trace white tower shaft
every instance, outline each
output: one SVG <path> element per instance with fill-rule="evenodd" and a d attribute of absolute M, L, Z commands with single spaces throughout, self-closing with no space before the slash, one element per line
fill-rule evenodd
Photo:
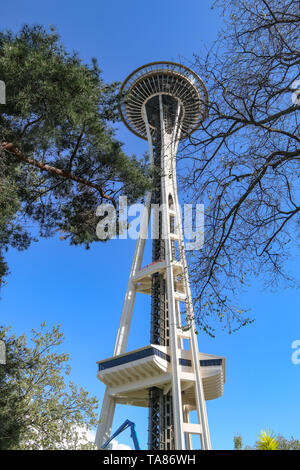
<path fill-rule="evenodd" d="M 130 83 L 130 98 L 126 110 L 126 120 L 133 126 L 132 131 L 149 141 L 150 166 L 154 166 L 154 155 L 159 157 L 161 176 L 156 190 L 147 194 L 123 306 L 113 357 L 99 362 L 98 377 L 106 386 L 96 438 L 96 444 L 99 449 L 110 436 L 116 403 L 149 407 L 149 444 L 151 449 L 192 449 L 192 435 L 199 435 L 203 451 L 211 449 L 210 437 L 206 409 L 206 400 L 222 396 L 225 377 L 225 358 L 199 353 L 185 249 L 180 207 L 178 200 L 176 174 L 176 154 L 179 141 L 201 119 L 201 90 L 207 91 L 198 76 L 184 66 L 167 63 L 157 63 L 158 70 L 152 68 L 153 64 L 137 69 L 135 81 L 130 75 L 124 83 Z M 137 291 L 152 296 L 156 318 L 151 310 L 152 322 L 151 345 L 126 353 L 127 343 L 135 300 Z M 141 268 L 151 213 L 157 214 L 156 208 L 151 204 L 154 194 L 160 201 L 160 220 L 154 219 L 154 233 L 159 236 L 157 247 L 159 255 L 154 258 L 155 262 Z M 190 413 L 196 409 L 198 422 L 191 424 Z M 185 348 L 184 340 L 188 340 L 189 347 Z M 185 308 L 182 314 L 182 304 Z"/>

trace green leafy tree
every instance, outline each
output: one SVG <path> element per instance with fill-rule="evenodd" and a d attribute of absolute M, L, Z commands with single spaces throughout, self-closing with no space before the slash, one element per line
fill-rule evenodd
<path fill-rule="evenodd" d="M 243 447 L 243 443 L 242 436 L 238 434 L 234 436 L 234 449 L 237 450 L 300 450 L 300 441 L 292 437 L 288 439 L 283 436 L 279 434 L 275 435 L 275 434 L 267 430 L 260 433 L 259 438 L 254 447 L 248 446 Z"/>
<path fill-rule="evenodd" d="M 286 439 L 286 438 L 279 434 L 278 436 L 277 434 L 277 440 L 279 444 L 278 446 L 278 450 L 300 450 L 300 440 L 296 439 L 293 437 L 289 438 L 291 439 Z"/>
<path fill-rule="evenodd" d="M 94 58 L 91 65 L 84 63 L 77 54 L 67 52 L 54 29 L 47 31 L 40 25 L 31 26 L 26 25 L 17 35 L 7 31 L 0 33 L 0 79 L 6 83 L 6 105 L 0 105 L 0 249 L 0 280 L 7 271 L 3 253 L 10 246 L 25 250 L 35 238 L 28 225 L 37 225 L 38 236 L 47 237 L 60 230 L 62 239 L 69 239 L 71 244 L 84 244 L 87 248 L 91 242 L 98 240 L 96 234 L 96 207 L 103 202 L 110 203 L 117 207 L 117 196 L 125 194 L 130 203 L 143 195 L 150 182 L 145 171 L 145 162 L 138 162 L 134 156 L 130 158 L 122 151 L 122 144 L 114 138 L 112 123 L 118 119 L 117 102 L 118 83 L 107 84 L 103 82 L 100 70 Z"/>
<path fill-rule="evenodd" d="M 59 327 L 54 327 L 49 332 L 43 323 L 39 332 L 32 329 L 32 337 L 29 345 L 25 335 L 18 337 L 5 328 L 0 328 L 0 339 L 6 342 L 6 365 L 0 365 L 0 449 L 39 449 L 43 450 L 60 449 L 93 449 L 93 444 L 88 441 L 86 433 L 96 424 L 97 398 L 89 396 L 88 392 L 66 379 L 70 373 L 69 356 L 60 351 L 64 336 Z"/>
<path fill-rule="evenodd" d="M 239 434 L 238 434 L 234 436 L 234 450 L 242 450 L 243 446 L 242 436 Z"/>

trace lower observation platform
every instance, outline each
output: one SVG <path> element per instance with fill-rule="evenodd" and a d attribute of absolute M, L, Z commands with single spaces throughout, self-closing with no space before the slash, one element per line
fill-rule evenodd
<path fill-rule="evenodd" d="M 109 395 L 115 398 L 116 403 L 145 407 L 149 407 L 149 399 L 148 392 L 150 387 L 158 387 L 164 390 L 164 393 L 168 393 L 171 389 L 172 371 L 171 360 L 168 347 L 151 344 L 145 347 L 141 348 L 116 356 L 98 362 L 98 377 L 103 383 L 109 387 Z M 198 353 L 201 371 L 205 400 L 210 400 L 215 399 L 223 395 L 223 385 L 225 382 L 225 358 L 218 356 L 201 353 Z M 195 385 L 195 376 L 192 369 L 192 362 L 191 351 L 181 349 L 179 361 L 179 374 L 181 383 L 182 397 L 182 405 L 188 405 L 191 411 L 196 408 Z"/>

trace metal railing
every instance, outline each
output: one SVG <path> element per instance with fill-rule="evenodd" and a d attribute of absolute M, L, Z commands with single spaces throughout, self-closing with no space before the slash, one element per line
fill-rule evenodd
<path fill-rule="evenodd" d="M 141 350 L 118 357 L 106 360 L 98 364 L 98 370 L 100 371 L 114 367 L 132 362 L 148 357 L 152 356 L 156 356 L 160 357 L 168 362 L 172 361 L 171 360 L 170 356 L 163 352 L 151 346 Z M 222 359 L 205 359 L 200 361 L 200 367 L 214 366 L 218 366 L 222 365 Z M 183 366 L 191 367 L 191 360 L 187 359 L 179 358 L 179 364 Z"/>

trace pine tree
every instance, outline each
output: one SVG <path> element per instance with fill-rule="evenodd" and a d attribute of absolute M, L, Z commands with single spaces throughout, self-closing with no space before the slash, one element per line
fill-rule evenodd
<path fill-rule="evenodd" d="M 0 280 L 8 270 L 2 255 L 10 246 L 25 250 L 35 238 L 27 226 L 37 224 L 38 236 L 49 237 L 59 230 L 63 239 L 68 239 L 71 244 L 84 244 L 87 248 L 90 243 L 98 240 L 96 234 L 96 207 L 103 202 L 110 203 L 117 207 L 117 197 L 122 194 L 128 197 L 129 202 L 136 200 L 144 193 L 149 181 L 145 169 L 145 162 L 138 162 L 135 157 L 128 157 L 122 150 L 122 144 L 115 139 L 112 125 L 118 118 L 117 101 L 118 83 L 105 84 L 101 77 L 101 72 L 94 58 L 91 65 L 84 63 L 77 54 L 67 52 L 54 29 L 48 31 L 39 25 L 31 26 L 26 25 L 17 35 L 7 31 L 0 33 L 0 78 L 6 84 L 6 105 L 0 105 L 0 254 Z"/>

